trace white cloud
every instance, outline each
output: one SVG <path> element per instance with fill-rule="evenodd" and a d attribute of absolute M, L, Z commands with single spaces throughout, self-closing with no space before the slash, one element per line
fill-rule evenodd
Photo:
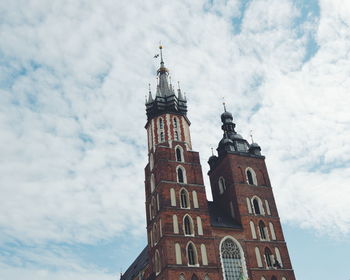
<path fill-rule="evenodd" d="M 348 100 L 349 46 L 348 26 L 350 9 L 344 1 L 320 1 L 321 17 L 308 16 L 302 26 L 305 32 L 299 35 L 294 23 L 301 10 L 291 1 L 262 0 L 252 1 L 245 7 L 238 1 L 201 2 L 197 1 L 175 1 L 165 3 L 161 1 L 38 1 L 0 3 L 1 24 L 0 77 L 0 189 L 0 222 L 5 242 L 11 237 L 25 243 L 70 242 L 92 243 L 118 235 L 125 231 L 138 235 L 145 234 L 143 171 L 146 161 L 145 109 L 143 102 L 149 81 L 154 86 L 157 63 L 152 58 L 159 40 L 163 41 L 166 64 L 170 69 L 173 81 L 180 80 L 183 89 L 187 93 L 194 149 L 200 151 L 205 176 L 211 146 L 216 146 L 221 137 L 219 117 L 223 95 L 234 114 L 238 131 L 247 137 L 250 129 L 254 130 L 255 139 L 261 144 L 267 161 L 282 219 L 331 234 L 335 232 L 349 233 L 350 209 L 346 201 L 349 160 L 349 115 L 346 105 Z M 314 36 L 319 50 L 303 65 L 309 36 Z M 2 266 L 2 275 L 22 274 L 23 270 Z M 242 17 L 240 32 L 233 33 L 232 18 Z M 67 279 L 71 276 L 48 272 L 51 279 Z M 34 279 L 47 279 L 39 272 L 30 268 Z M 17 279 L 21 277 L 8 276 L 3 279 Z"/>

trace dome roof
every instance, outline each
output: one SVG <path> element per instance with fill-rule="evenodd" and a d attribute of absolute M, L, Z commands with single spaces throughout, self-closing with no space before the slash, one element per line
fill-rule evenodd
<path fill-rule="evenodd" d="M 232 122 L 233 118 L 233 117 L 231 113 L 227 111 L 225 111 L 225 112 L 221 114 L 221 119 L 224 124 L 226 120 L 230 119 Z"/>
<path fill-rule="evenodd" d="M 243 138 L 240 134 L 237 133 L 232 135 L 231 136 L 230 138 L 234 140 L 240 139 L 244 139 Z"/>
<path fill-rule="evenodd" d="M 260 147 L 257 143 L 253 143 L 249 145 L 251 146 L 249 147 L 254 148 L 260 148 Z"/>
<path fill-rule="evenodd" d="M 224 145 L 230 143 L 228 144 L 233 144 L 233 141 L 231 139 L 227 138 L 223 138 L 220 142 L 219 145 Z"/>

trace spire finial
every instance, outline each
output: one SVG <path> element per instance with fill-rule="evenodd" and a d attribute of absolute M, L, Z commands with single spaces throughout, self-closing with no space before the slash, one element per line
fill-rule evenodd
<path fill-rule="evenodd" d="M 177 81 L 178 86 L 178 90 L 180 90 L 180 83 L 181 82 Z"/>
<path fill-rule="evenodd" d="M 222 97 L 223 101 L 223 103 L 222 103 L 224 108 L 224 112 L 226 112 L 226 108 L 225 97 Z"/>
<path fill-rule="evenodd" d="M 253 136 L 253 130 L 250 130 L 250 135 L 252 143 L 254 143 Z"/>
<path fill-rule="evenodd" d="M 149 82 L 148 86 L 149 84 L 149 93 L 151 93 L 151 84 Z"/>
<path fill-rule="evenodd" d="M 160 40 L 159 45 L 161 60 L 161 64 L 165 62 L 163 60 L 162 49 L 163 48 L 162 45 Z"/>
<path fill-rule="evenodd" d="M 214 156 L 213 147 L 211 147 L 212 156 Z"/>

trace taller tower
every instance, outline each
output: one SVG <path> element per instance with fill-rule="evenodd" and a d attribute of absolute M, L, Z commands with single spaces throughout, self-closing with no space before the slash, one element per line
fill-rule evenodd
<path fill-rule="evenodd" d="M 160 67 L 157 71 L 158 81 L 155 97 L 149 90 L 149 96 L 146 102 L 148 151 L 149 162 L 145 168 L 145 190 L 148 245 L 124 274 L 122 280 L 140 280 L 144 279 L 173 280 L 296 280 L 292 269 L 265 163 L 265 157 L 261 155 L 261 147 L 255 143 L 250 144 L 240 135 L 236 133 L 232 114 L 226 111 L 221 116 L 223 135 L 217 148 L 218 156 L 212 156 L 209 160 L 210 169 L 209 173 L 213 202 L 207 200 L 198 152 L 193 151 L 190 134 L 190 122 L 187 117 L 187 101 L 179 88 L 176 94 L 168 77 L 169 73 L 163 61 L 162 47 L 160 47 Z"/>

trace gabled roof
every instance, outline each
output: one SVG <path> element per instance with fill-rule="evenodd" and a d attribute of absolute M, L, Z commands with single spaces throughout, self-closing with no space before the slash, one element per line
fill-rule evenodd
<path fill-rule="evenodd" d="M 139 272 L 143 270 L 148 264 L 149 261 L 148 256 L 148 247 L 147 245 L 135 260 L 121 277 L 120 280 L 131 280 L 137 276 Z"/>
<path fill-rule="evenodd" d="M 210 216 L 211 225 L 214 227 L 220 227 L 229 228 L 242 229 L 242 225 L 237 221 L 230 216 L 226 215 L 224 211 L 222 211 L 219 205 L 211 201 L 208 201 L 208 208 Z"/>

